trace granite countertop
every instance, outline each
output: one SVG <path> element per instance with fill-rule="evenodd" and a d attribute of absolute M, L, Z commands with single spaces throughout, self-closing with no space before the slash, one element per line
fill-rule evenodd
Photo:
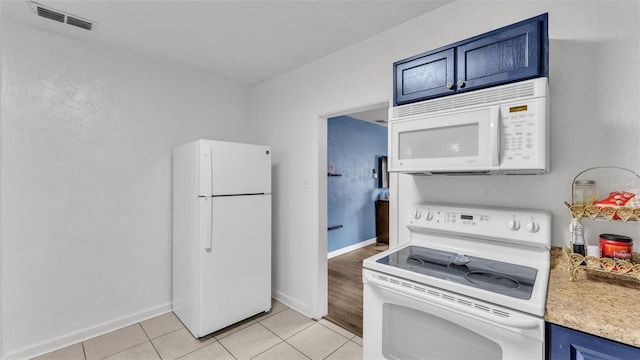
<path fill-rule="evenodd" d="M 629 280 L 620 280 L 602 277 L 579 270 L 576 282 L 570 280 L 568 269 L 568 261 L 561 248 L 555 247 L 551 249 L 551 265 L 546 308 L 545 321 L 633 346 L 640 347 L 640 282 Z"/>

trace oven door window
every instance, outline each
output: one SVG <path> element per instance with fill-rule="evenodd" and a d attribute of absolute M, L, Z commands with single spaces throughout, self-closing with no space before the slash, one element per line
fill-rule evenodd
<path fill-rule="evenodd" d="M 488 338 L 480 334 L 440 317 L 410 308 L 386 302 L 383 306 L 382 347 L 383 356 L 388 359 L 424 359 L 427 353 L 429 359 L 456 359 L 499 360 L 503 359 L 502 349 L 500 345 Z"/>

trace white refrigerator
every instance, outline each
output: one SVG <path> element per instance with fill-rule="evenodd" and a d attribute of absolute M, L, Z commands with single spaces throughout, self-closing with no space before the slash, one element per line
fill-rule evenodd
<path fill-rule="evenodd" d="M 206 140 L 198 140 L 174 148 L 173 184 L 173 311 L 195 337 L 199 338 L 271 308 L 271 147 L 265 146 Z"/>

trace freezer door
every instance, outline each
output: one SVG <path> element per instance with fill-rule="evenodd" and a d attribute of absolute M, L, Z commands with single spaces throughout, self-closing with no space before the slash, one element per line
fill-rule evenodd
<path fill-rule="evenodd" d="M 200 301 L 200 324 L 199 335 L 203 336 L 259 313 L 269 310 L 271 305 L 271 195 L 254 195 L 250 196 L 232 196 L 211 198 L 211 229 L 203 229 L 205 233 L 211 232 L 211 239 L 201 238 L 200 251 L 201 270 L 199 275 Z"/>
<path fill-rule="evenodd" d="M 247 144 L 205 140 L 199 140 L 199 196 L 211 196 L 245 194 L 271 194 L 271 150 L 269 146 Z"/>

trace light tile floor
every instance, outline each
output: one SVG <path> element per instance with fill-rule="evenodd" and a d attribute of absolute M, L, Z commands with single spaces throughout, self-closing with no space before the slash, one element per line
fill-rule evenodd
<path fill-rule="evenodd" d="M 207 359 L 254 359 L 258 360 L 279 359 L 325 359 L 330 360 L 347 359 L 351 360 L 362 359 L 362 339 L 343 329 L 325 320 L 316 321 L 308 318 L 277 301 L 273 300 L 271 311 L 251 318 L 200 339 L 195 339 L 172 312 L 85 341 L 38 357 L 37 360 L 92 360 L 96 359 L 119 360 L 142 360 L 177 359 L 184 360 Z"/>

